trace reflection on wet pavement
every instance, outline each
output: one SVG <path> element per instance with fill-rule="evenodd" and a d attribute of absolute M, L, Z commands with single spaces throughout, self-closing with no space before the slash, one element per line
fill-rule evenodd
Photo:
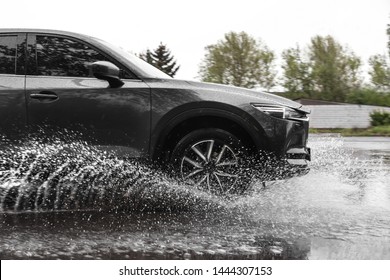
<path fill-rule="evenodd" d="M 142 182 L 149 187 L 130 192 L 131 201 L 137 208 L 113 207 L 125 201 L 121 200 L 105 200 L 106 205 L 89 210 L 64 209 L 55 211 L 45 208 L 26 210 L 7 207 L 0 214 L 0 259 L 7 259 L 390 259 L 390 138 L 360 138 L 312 137 L 309 142 L 313 150 L 312 168 L 308 175 L 284 181 L 270 182 L 264 189 L 259 182 L 249 194 L 228 199 L 206 194 L 154 178 L 152 184 L 143 177 Z M 3 197 L 11 178 L 4 179 L 5 169 L 0 174 L 0 190 Z M 93 175 L 89 173 L 84 178 L 83 184 Z M 111 161 L 112 166 L 117 166 L 114 173 L 122 170 Z M 157 207 L 162 203 L 173 207 Z M 116 182 L 123 183 L 124 178 L 120 177 Z M 140 178 L 143 173 L 139 173 L 133 178 Z"/>
<path fill-rule="evenodd" d="M 86 212 L 82 213 L 30 214 L 9 215 L 3 219 L 3 225 L 7 226 L 8 230 L 2 231 L 3 243 L 1 247 L 2 259 L 12 258 L 77 259 L 211 259 L 299 259 L 306 258 L 309 248 L 304 241 L 287 241 L 281 238 L 259 235 L 259 231 L 252 228 L 245 228 L 242 223 L 238 223 L 234 219 L 228 223 L 220 219 L 219 214 L 205 215 L 196 217 L 185 214 L 164 214 L 160 213 L 148 214 L 133 213 L 129 215 Z"/>

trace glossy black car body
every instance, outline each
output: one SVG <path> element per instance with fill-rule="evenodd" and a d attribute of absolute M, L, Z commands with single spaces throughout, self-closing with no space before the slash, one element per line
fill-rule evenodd
<path fill-rule="evenodd" d="M 173 79 L 135 57 L 103 41 L 92 37 L 63 31 L 24 29 L 0 29 L 0 133 L 11 139 L 20 139 L 21 134 L 32 133 L 38 129 L 48 135 L 57 130 L 67 131 L 94 145 L 111 149 L 133 157 L 142 157 L 171 163 L 185 180 L 198 176 L 193 183 L 199 185 L 203 184 L 208 188 L 214 184 L 223 192 L 227 192 L 221 178 L 231 178 L 225 183 L 231 187 L 237 183 L 238 173 L 230 173 L 224 170 L 213 173 L 220 166 L 232 169 L 241 164 L 243 155 L 261 159 L 258 155 L 270 155 L 285 167 L 285 174 L 268 172 L 269 179 L 286 177 L 290 170 L 307 170 L 307 162 L 310 158 L 310 151 L 306 146 L 308 134 L 308 123 L 307 112 L 298 103 L 269 94 L 234 87 Z M 185 163 L 191 170 L 184 174 Z"/>

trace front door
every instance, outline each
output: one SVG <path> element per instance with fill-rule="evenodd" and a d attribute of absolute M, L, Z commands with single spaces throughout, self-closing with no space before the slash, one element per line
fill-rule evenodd
<path fill-rule="evenodd" d="M 74 141 L 79 139 L 98 146 L 115 150 L 134 157 L 147 155 L 149 144 L 150 122 L 150 88 L 142 81 L 123 70 L 122 80 L 124 84 L 120 89 L 109 88 L 107 82 L 92 77 L 88 65 L 97 61 L 108 61 L 117 64 L 92 46 L 73 38 L 43 34 L 32 34 L 28 35 L 29 64 L 26 79 L 27 113 L 29 124 L 41 137 Z"/>

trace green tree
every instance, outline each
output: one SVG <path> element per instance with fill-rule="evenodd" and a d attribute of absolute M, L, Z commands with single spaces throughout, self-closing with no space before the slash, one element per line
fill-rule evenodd
<path fill-rule="evenodd" d="M 348 93 L 352 90 L 359 88 L 361 84 L 360 72 L 361 64 L 360 58 L 345 48 L 331 36 L 316 36 L 312 38 L 306 50 L 305 55 L 303 55 L 299 47 L 285 50 L 282 56 L 283 60 L 282 67 L 284 71 L 282 85 L 291 92 L 301 92 L 306 96 L 335 101 L 344 101 Z"/>
<path fill-rule="evenodd" d="M 375 85 L 375 87 L 381 90 L 387 91 L 390 90 L 390 66 L 387 57 L 384 55 L 375 55 L 370 57 L 369 62 L 370 67 L 369 74 L 371 78 L 371 82 Z"/>
<path fill-rule="evenodd" d="M 175 76 L 180 67 L 180 66 L 176 65 L 176 61 L 168 48 L 164 44 L 160 43 L 158 47 L 155 50 L 151 51 L 148 48 L 145 53 L 140 54 L 140 58 L 164 72 L 170 76 L 173 77 Z"/>
<path fill-rule="evenodd" d="M 282 57 L 283 60 L 282 67 L 284 74 L 282 81 L 282 85 L 285 89 L 291 93 L 300 93 L 307 97 L 312 97 L 313 88 L 313 84 L 310 75 L 310 66 L 308 62 L 303 61 L 301 49 L 297 46 L 296 48 L 291 48 L 284 51 L 283 50 Z"/>
<path fill-rule="evenodd" d="M 311 39 L 311 44 L 309 47 L 309 55 L 311 71 L 311 76 L 315 84 L 315 90 L 321 93 L 323 98 L 336 101 L 344 101 L 348 92 L 360 86 L 360 79 L 358 75 L 361 64 L 360 58 L 345 50 L 333 37 L 329 36 L 323 37 L 317 36 Z"/>
<path fill-rule="evenodd" d="M 388 37 L 387 48 L 388 46 L 388 54 L 390 58 L 390 24 L 387 25 L 386 33 Z"/>
<path fill-rule="evenodd" d="M 202 81 L 233 85 L 242 87 L 251 88 L 259 86 L 268 90 L 276 85 L 275 78 L 276 74 L 274 64 L 275 56 L 273 52 L 269 50 L 267 46 L 251 37 L 251 36 L 244 32 L 237 33 L 233 32 L 225 34 L 224 39 L 219 41 L 215 44 L 206 47 L 206 53 L 200 68 L 199 73 Z"/>
<path fill-rule="evenodd" d="M 369 60 L 370 69 L 369 70 L 369 74 L 371 78 L 371 81 L 377 89 L 385 91 L 390 91 L 390 34 L 390 24 L 388 24 L 386 31 L 388 37 L 388 41 L 387 45 L 388 49 L 388 56 L 384 55 L 380 55 L 378 54 L 370 57 Z"/>

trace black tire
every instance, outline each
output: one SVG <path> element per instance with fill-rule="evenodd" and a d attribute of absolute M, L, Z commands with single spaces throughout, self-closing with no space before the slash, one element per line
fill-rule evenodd
<path fill-rule="evenodd" d="M 250 179 L 244 171 L 246 161 L 247 149 L 239 139 L 231 133 L 221 129 L 213 128 L 197 129 L 189 133 L 179 140 L 172 152 L 170 161 L 177 176 L 186 183 L 200 189 L 216 194 L 224 195 L 233 194 L 241 194 L 247 189 L 250 183 Z"/>

